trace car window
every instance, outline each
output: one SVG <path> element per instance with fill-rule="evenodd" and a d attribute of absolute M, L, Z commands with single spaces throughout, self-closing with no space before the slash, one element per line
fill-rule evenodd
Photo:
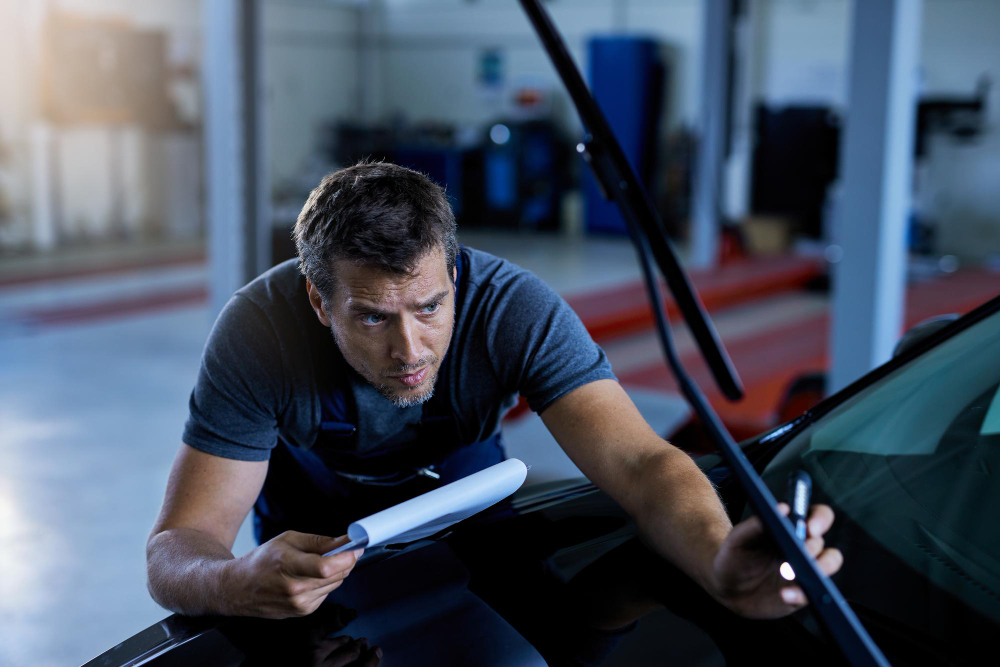
<path fill-rule="evenodd" d="M 763 479 L 778 497 L 784 497 L 788 473 L 800 466 L 814 477 L 814 500 L 831 503 L 839 517 L 829 539 L 845 553 L 845 567 L 834 579 L 851 603 L 883 623 L 907 629 L 930 647 L 947 647 L 974 635 L 994 636 L 1000 621 L 1000 391 L 1000 313 L 976 323 L 853 396 L 793 439 L 765 469 Z"/>

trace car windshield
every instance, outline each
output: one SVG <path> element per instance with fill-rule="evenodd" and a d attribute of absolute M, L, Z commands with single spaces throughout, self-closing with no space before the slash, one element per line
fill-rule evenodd
<path fill-rule="evenodd" d="M 979 321 L 854 395 L 794 438 L 766 468 L 762 477 L 776 496 L 784 498 L 788 474 L 797 467 L 807 470 L 814 479 L 814 501 L 831 503 L 839 517 L 828 539 L 845 553 L 845 567 L 834 579 L 880 645 L 905 636 L 913 651 L 955 657 L 955 651 L 970 652 L 994 635 L 1000 624 L 1000 530 L 994 523 L 1000 510 L 1000 485 L 994 475 L 1000 471 L 1000 312 Z"/>

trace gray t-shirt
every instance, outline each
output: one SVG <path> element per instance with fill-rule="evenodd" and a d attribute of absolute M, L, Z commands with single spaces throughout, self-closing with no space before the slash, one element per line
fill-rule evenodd
<path fill-rule="evenodd" d="M 304 277 L 299 273 L 296 260 L 289 260 L 269 270 L 235 293 L 220 314 L 210 334 L 190 402 L 190 413 L 182 440 L 196 449 L 227 458 L 256 461 L 266 460 L 279 438 L 291 445 L 311 449 L 320 432 L 322 393 L 339 386 L 348 390 L 357 418 L 357 447 L 365 452 L 402 443 L 414 434 L 422 413 L 422 405 L 399 409 L 344 363 L 331 334 L 318 320 L 308 301 Z M 540 412 L 571 390 L 598 379 L 614 379 L 609 362 L 567 303 L 535 275 L 505 260 L 465 246 L 468 270 L 460 281 L 455 327 L 448 352 L 447 377 L 438 377 L 435 393 L 445 390 L 464 443 L 482 441 L 499 431 L 501 418 L 522 394 L 533 411 Z"/>

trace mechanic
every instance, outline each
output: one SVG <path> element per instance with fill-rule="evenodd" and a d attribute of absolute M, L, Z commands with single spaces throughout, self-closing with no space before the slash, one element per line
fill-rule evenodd
<path fill-rule="evenodd" d="M 658 554 L 671 560 L 716 599 L 740 615 L 760 618 L 786 615 L 807 603 L 801 589 L 779 577 L 779 566 L 755 516 L 733 527 L 711 483 L 686 454 L 666 442 L 650 428 L 616 380 L 606 357 L 568 305 L 536 276 L 500 258 L 456 244 L 456 222 L 443 190 L 418 173 L 389 163 L 362 163 L 327 175 L 307 200 L 293 229 L 299 257 L 275 266 L 236 293 L 221 312 L 207 340 L 181 445 L 169 477 L 164 503 L 147 544 L 148 586 L 156 602 L 177 613 L 284 617 L 310 614 L 350 574 L 361 550 L 325 557 L 321 554 L 345 543 L 347 523 L 503 460 L 499 421 L 521 394 L 581 471 L 634 517 L 643 538 Z M 811 510 L 807 548 L 827 575 L 836 572 L 843 561 L 840 552 L 823 544 L 834 517 L 830 507 L 818 505 Z M 239 528 L 252 507 L 258 547 L 237 559 L 230 553 Z"/>

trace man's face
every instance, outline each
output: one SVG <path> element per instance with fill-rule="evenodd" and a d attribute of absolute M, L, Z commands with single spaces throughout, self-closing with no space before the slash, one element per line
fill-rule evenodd
<path fill-rule="evenodd" d="M 316 288 L 308 282 L 310 300 L 321 322 L 329 327 L 345 360 L 384 396 L 400 408 L 423 403 L 432 395 L 441 364 L 448 349 L 454 324 L 455 305 L 454 274 L 449 276 L 443 249 L 436 248 L 422 255 L 411 274 L 390 274 L 376 267 L 340 260 L 334 263 L 335 286 L 325 312 Z"/>

